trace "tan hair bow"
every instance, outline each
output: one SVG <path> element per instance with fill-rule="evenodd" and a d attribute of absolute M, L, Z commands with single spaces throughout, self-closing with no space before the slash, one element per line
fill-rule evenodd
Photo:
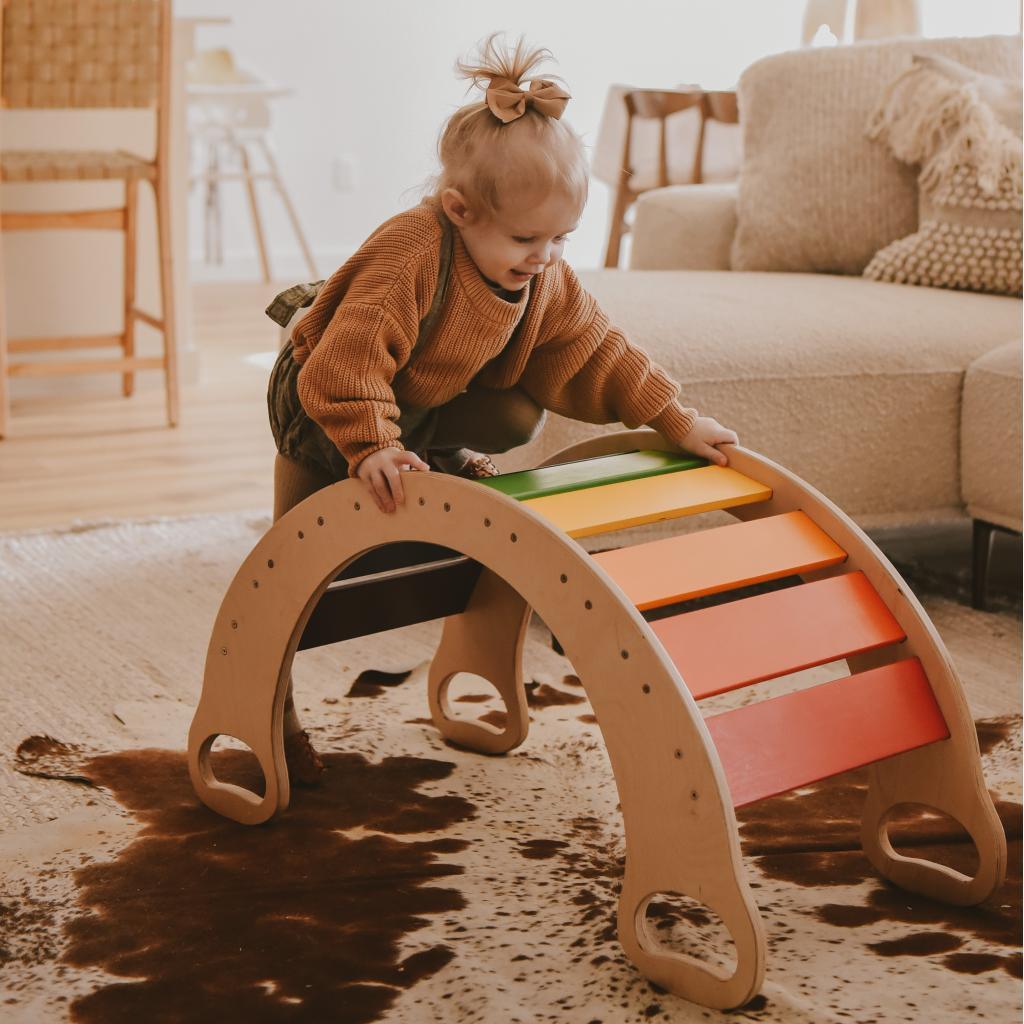
<path fill-rule="evenodd" d="M 572 96 L 553 81 L 541 79 L 532 79 L 528 92 L 509 78 L 497 77 L 491 79 L 486 92 L 486 104 L 493 114 L 504 123 L 508 123 L 522 116 L 526 111 L 527 106 L 533 105 L 540 113 L 556 119 L 561 117 L 567 103 Z"/>

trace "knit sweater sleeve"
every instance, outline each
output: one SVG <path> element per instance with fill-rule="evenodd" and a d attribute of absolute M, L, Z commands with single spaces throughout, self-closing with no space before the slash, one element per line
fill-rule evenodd
<path fill-rule="evenodd" d="M 431 213 L 424 228 L 424 218 L 397 218 L 375 234 L 336 276 L 336 296 L 327 297 L 332 304 L 321 312 L 315 303 L 310 319 L 298 325 L 299 345 L 296 358 L 301 364 L 297 386 L 299 400 L 310 417 L 318 423 L 348 463 L 350 477 L 365 457 L 384 448 L 402 449 L 398 420 L 400 412 L 393 389 L 393 380 L 408 361 L 417 340 L 420 322 L 430 305 L 438 279 L 438 227 Z M 333 277 L 324 290 L 335 284 Z"/>
<path fill-rule="evenodd" d="M 678 399 L 679 386 L 641 349 L 631 343 L 620 329 L 611 325 L 608 317 L 566 264 L 558 264 L 559 273 L 545 307 L 538 339 L 519 384 L 543 407 L 567 417 L 593 423 L 621 422 L 630 429 L 649 423 L 671 443 L 679 444 L 692 427 L 698 413 L 681 405 Z"/>
<path fill-rule="evenodd" d="M 348 463 L 350 476 L 354 476 L 360 462 L 375 451 L 390 447 L 402 449 L 397 421 L 400 414 L 391 385 L 398 370 L 409 359 L 415 340 L 382 303 L 346 302 L 339 305 L 322 337 L 303 364 L 298 377 L 298 397 L 310 417 L 318 423 Z"/>

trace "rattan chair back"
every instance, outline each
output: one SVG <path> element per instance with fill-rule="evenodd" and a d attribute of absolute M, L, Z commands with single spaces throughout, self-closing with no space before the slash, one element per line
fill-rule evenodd
<path fill-rule="evenodd" d="M 168 74 L 163 20 L 169 17 L 169 0 L 3 0 L 2 55 L 2 80 L 0 84 L 0 102 L 7 108 L 134 108 L 155 106 L 160 96 L 162 76 Z"/>

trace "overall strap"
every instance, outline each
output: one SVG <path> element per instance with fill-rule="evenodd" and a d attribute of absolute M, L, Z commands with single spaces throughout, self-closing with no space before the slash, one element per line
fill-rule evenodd
<path fill-rule="evenodd" d="M 302 283 L 294 285 L 278 294 L 272 301 L 265 311 L 266 315 L 281 327 L 287 327 L 292 318 L 299 309 L 311 306 L 326 280 L 321 280 L 313 283 Z"/>
<path fill-rule="evenodd" d="M 442 231 L 439 259 L 439 269 L 436 287 L 430 307 L 420 323 L 416 346 L 428 339 L 437 325 L 447 296 L 454 261 L 453 254 L 454 246 L 452 225 L 445 215 L 438 211 L 437 215 Z"/>
<path fill-rule="evenodd" d="M 437 217 L 442 230 L 437 284 L 430 307 L 420 323 L 416 344 L 429 337 L 436 325 L 447 296 L 453 262 L 454 241 L 452 225 L 442 213 L 438 212 Z M 266 309 L 266 315 L 281 327 L 286 327 L 299 309 L 312 305 L 326 280 L 296 284 L 278 294 Z"/>

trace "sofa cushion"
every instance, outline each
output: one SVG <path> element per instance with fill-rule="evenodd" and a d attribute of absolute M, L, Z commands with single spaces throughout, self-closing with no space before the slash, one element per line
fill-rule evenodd
<path fill-rule="evenodd" d="M 652 190 L 639 197 L 636 202 L 629 262 L 630 269 L 655 270 L 726 270 L 730 269 L 730 250 L 736 227 L 736 187 L 734 183 L 675 186 Z"/>
<path fill-rule="evenodd" d="M 748 68 L 741 77 L 739 95 L 745 154 L 740 177 L 737 235 L 731 252 L 734 270 L 820 271 L 859 275 L 877 250 L 917 230 L 916 170 L 895 160 L 884 145 L 869 140 L 865 133 L 869 117 L 880 101 L 884 87 L 910 63 L 912 53 L 938 54 L 1004 79 L 1021 77 L 1020 37 L 992 36 L 960 39 L 908 39 L 791 52 L 765 58 Z"/>
<path fill-rule="evenodd" d="M 928 292 L 924 303 L 921 290 L 853 278 L 819 275 L 683 271 L 589 271 L 579 275 L 617 325 L 682 383 L 682 400 L 739 432 L 741 442 L 796 471 L 851 513 L 877 522 L 906 520 L 939 513 L 962 514 L 958 467 L 960 397 L 965 369 L 975 358 L 1020 333 L 1021 302 L 1011 298 L 943 291 Z M 605 429 L 552 416 L 538 439 L 500 463 L 506 470 L 531 465 L 568 444 Z"/>
<path fill-rule="evenodd" d="M 971 516 L 1019 531 L 1022 527 L 1022 348 L 1021 341 L 1011 341 L 974 361 L 968 369 L 964 381 L 961 432 L 962 488 L 964 501 Z"/>

